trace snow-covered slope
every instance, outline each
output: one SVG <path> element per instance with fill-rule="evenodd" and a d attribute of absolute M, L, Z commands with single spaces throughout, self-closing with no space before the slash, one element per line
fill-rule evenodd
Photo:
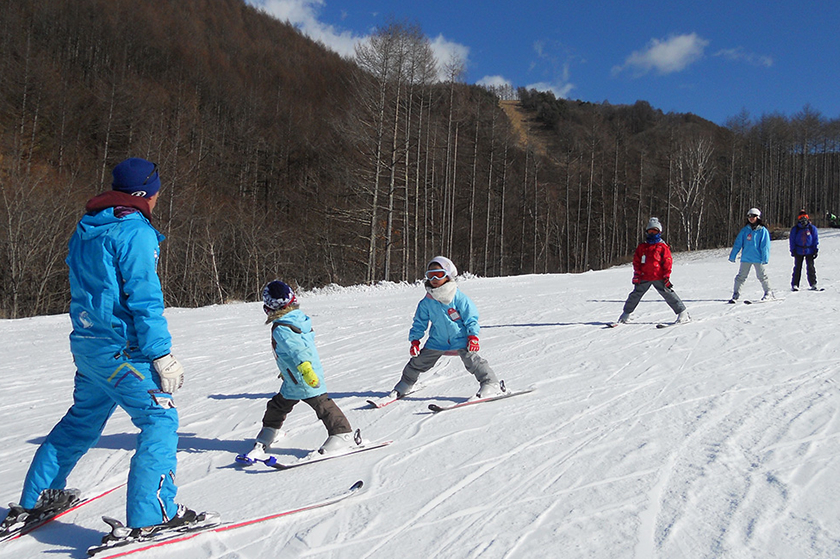
<path fill-rule="evenodd" d="M 461 287 L 481 310 L 482 353 L 511 388 L 537 387 L 530 395 L 438 414 L 428 413 L 427 404 L 463 400 L 478 387 L 457 358 L 446 358 L 422 378 L 427 388 L 381 411 L 367 408 L 366 399 L 383 395 L 395 384 L 408 357 L 407 333 L 416 303 L 425 294 L 419 284 L 321 290 L 301 295 L 302 309 L 312 317 L 331 395 L 367 438 L 397 440 L 389 447 L 286 472 L 235 468 L 233 458 L 258 431 L 266 401 L 279 387 L 260 303 L 167 310 L 177 355 L 187 368 L 187 381 L 176 397 L 180 413 L 179 500 L 194 508 L 220 511 L 225 521 L 254 517 L 321 499 L 363 478 L 367 491 L 343 504 L 152 551 L 155 557 L 447 558 L 462 557 L 840 557 L 840 409 L 836 376 L 840 354 L 840 231 L 824 229 L 817 271 L 825 292 L 788 292 L 792 262 L 784 242 L 774 242 L 769 272 L 780 301 L 761 305 L 726 305 L 737 268 L 722 250 L 675 255 L 674 283 L 695 321 L 662 331 L 653 326 L 675 316 L 652 289 L 639 306 L 634 324 L 606 330 L 604 324 L 617 318 L 631 286 L 630 266 L 576 275 L 538 275 L 462 281 Z M 0 321 L 0 496 L 15 502 L 35 448 L 70 404 L 74 369 L 67 342 L 70 326 L 67 315 Z M 0 546 L 0 557 L 80 558 L 105 530 L 100 515 L 124 517 L 124 491 L 118 491 L 25 537 Z M 124 412 L 117 410 L 96 447 L 83 457 L 68 483 L 93 493 L 125 480 L 136 432 Z M 311 410 L 301 403 L 288 418 L 286 437 L 275 444 L 275 453 L 301 457 L 327 436 Z M 760 297 L 760 285 L 751 275 L 743 296 Z"/>

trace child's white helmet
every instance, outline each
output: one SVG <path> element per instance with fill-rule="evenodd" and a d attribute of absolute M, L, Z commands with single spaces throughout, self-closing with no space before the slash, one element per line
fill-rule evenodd
<path fill-rule="evenodd" d="M 450 279 L 454 279 L 458 275 L 458 271 L 456 267 L 452 261 L 446 257 L 442 256 L 437 256 L 430 260 L 427 266 L 428 270 L 432 264 L 432 263 L 436 263 L 445 271 Z"/>

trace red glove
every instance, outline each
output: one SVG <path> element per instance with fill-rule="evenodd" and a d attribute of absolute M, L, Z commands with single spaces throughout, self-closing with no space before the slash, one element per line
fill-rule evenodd
<path fill-rule="evenodd" d="M 670 281 L 670 278 L 664 278 L 664 283 L 665 287 L 670 289 L 671 287 L 672 289 L 673 285 Z"/>
<path fill-rule="evenodd" d="M 416 357 L 420 352 L 420 342 L 417 340 L 413 340 L 412 342 L 411 340 L 410 355 L 412 357 Z"/>
<path fill-rule="evenodd" d="M 479 337 L 472 335 L 468 337 L 468 344 L 467 349 L 471 352 L 478 352 L 480 348 L 479 341 Z"/>

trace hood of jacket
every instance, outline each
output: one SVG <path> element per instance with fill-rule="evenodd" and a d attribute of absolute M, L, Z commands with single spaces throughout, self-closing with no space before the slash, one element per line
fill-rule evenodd
<path fill-rule="evenodd" d="M 108 191 L 89 200 L 85 207 L 86 213 L 77 224 L 77 232 L 84 241 L 112 233 L 125 220 L 140 220 L 151 226 L 148 200 L 115 191 Z M 164 236 L 157 232 L 159 242 L 164 240 Z"/>
<path fill-rule="evenodd" d="M 310 317 L 308 316 L 298 308 L 294 308 L 288 312 L 272 319 L 272 323 L 277 323 L 293 325 L 303 333 L 308 333 L 312 331 L 312 326 Z"/>

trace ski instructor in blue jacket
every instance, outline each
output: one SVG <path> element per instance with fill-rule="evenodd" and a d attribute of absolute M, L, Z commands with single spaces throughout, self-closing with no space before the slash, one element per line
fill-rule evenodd
<path fill-rule="evenodd" d="M 739 299 L 741 289 L 747 278 L 751 267 L 755 267 L 756 275 L 764 291 L 763 301 L 775 299 L 765 267 L 769 263 L 771 239 L 768 230 L 762 223 L 760 209 L 751 207 L 747 214 L 747 223 L 740 231 L 736 238 L 729 256 L 730 262 L 735 262 L 739 252 L 741 253 L 741 260 L 739 272 L 735 277 L 733 295 L 729 303 L 734 303 Z"/>
<path fill-rule="evenodd" d="M 123 408 L 140 431 L 128 478 L 126 515 L 128 527 L 153 532 L 157 527 L 178 525 L 194 521 L 196 513 L 174 502 L 177 489 L 175 483 L 178 416 L 172 395 L 183 383 L 184 368 L 171 354 L 171 338 L 165 317 L 161 284 L 156 271 L 162 235 L 149 223 L 161 184 L 156 165 L 143 159 L 130 158 L 114 167 L 112 190 L 90 199 L 69 243 L 70 317 L 72 324 L 70 344 L 76 368 L 72 406 L 37 450 L 25 480 L 20 505 L 25 511 L 50 500 L 67 500 L 66 479 L 80 458 L 97 442 L 106 423 L 117 406 Z"/>

